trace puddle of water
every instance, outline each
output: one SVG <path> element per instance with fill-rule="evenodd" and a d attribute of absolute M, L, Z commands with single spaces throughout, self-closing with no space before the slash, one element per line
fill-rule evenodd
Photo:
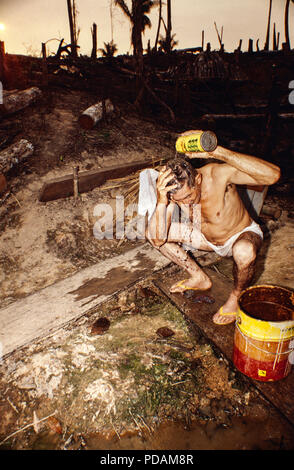
<path fill-rule="evenodd" d="M 80 449 L 93 450 L 294 450 L 294 429 L 290 426 L 283 429 L 278 429 L 274 421 L 256 422 L 246 418 L 233 418 L 231 426 L 225 427 L 214 422 L 210 421 L 202 425 L 194 423 L 189 429 L 178 423 L 167 423 L 160 426 L 155 433 L 151 435 L 147 432 L 143 435 L 128 433 L 120 437 L 116 436 L 111 439 L 107 439 L 100 434 L 93 434 L 83 438 L 80 442 L 76 439 L 68 445 L 68 450 Z M 35 441 L 32 447 L 34 450 L 63 448 L 61 444 L 61 438 L 47 433 L 39 436 Z"/>
<path fill-rule="evenodd" d="M 74 291 L 68 292 L 76 296 L 75 300 L 78 301 L 98 294 L 101 295 L 110 295 L 119 290 L 123 289 L 126 284 L 130 284 L 138 280 L 142 276 L 146 274 L 146 270 L 154 268 L 155 262 L 142 255 L 140 261 L 135 269 L 127 269 L 123 267 L 117 267 L 110 269 L 106 276 L 102 278 L 94 278 L 90 279 Z"/>
<path fill-rule="evenodd" d="M 96 436 L 87 438 L 87 447 L 92 450 L 96 449 L 131 450 L 199 450 L 265 450 L 294 449 L 294 432 L 286 437 L 282 433 L 272 432 L 269 429 L 264 423 L 259 423 L 249 422 L 248 420 L 235 418 L 231 427 L 223 427 L 213 422 L 209 422 L 204 425 L 192 424 L 190 431 L 176 423 L 169 423 L 161 426 L 153 436 L 145 436 L 144 440 L 138 436 L 128 436 L 112 441 L 104 441 Z"/>

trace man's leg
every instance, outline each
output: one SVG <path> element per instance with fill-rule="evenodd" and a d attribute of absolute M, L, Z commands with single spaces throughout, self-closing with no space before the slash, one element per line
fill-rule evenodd
<path fill-rule="evenodd" d="M 254 274 L 256 255 L 262 244 L 262 240 L 260 236 L 253 232 L 247 231 L 240 235 L 240 236 L 234 244 L 232 250 L 233 258 L 234 262 L 233 266 L 234 288 L 226 302 L 214 316 L 213 321 L 219 324 L 228 324 L 235 321 L 235 314 L 238 308 L 238 299 L 242 291 L 249 286 Z M 232 312 L 232 315 L 221 315 L 228 312 Z"/>
<path fill-rule="evenodd" d="M 168 235 L 168 241 L 158 249 L 163 255 L 184 269 L 189 273 L 190 278 L 185 281 L 181 287 L 178 282 L 170 288 L 170 292 L 183 292 L 187 287 L 192 288 L 198 288 L 201 290 L 208 290 L 211 286 L 211 282 L 209 278 L 198 265 L 178 243 L 186 243 L 193 248 L 207 251 L 211 251 L 210 247 L 206 245 L 201 239 L 200 233 L 197 230 L 187 226 L 185 227 L 179 223 L 172 223 Z"/>

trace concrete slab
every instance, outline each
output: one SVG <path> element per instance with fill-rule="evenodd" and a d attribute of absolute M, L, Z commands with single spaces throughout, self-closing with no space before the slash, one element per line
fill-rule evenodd
<path fill-rule="evenodd" d="M 71 321 L 80 317 L 115 293 L 125 288 L 129 285 L 168 265 L 169 261 L 147 243 L 121 255 L 111 258 L 80 271 L 74 275 L 11 304 L 0 310 L 0 356 L 5 356 L 39 338 L 47 335 Z"/>

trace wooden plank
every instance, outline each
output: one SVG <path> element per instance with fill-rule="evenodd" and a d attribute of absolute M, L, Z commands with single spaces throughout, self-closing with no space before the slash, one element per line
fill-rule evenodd
<path fill-rule="evenodd" d="M 206 114 L 202 115 L 202 119 L 205 120 L 240 120 L 257 119 L 261 118 L 265 119 L 267 114 L 263 113 L 253 113 L 251 114 Z M 290 120 L 294 119 L 294 113 L 280 113 L 279 112 L 278 117 L 282 119 L 290 119 Z"/>
<path fill-rule="evenodd" d="M 190 300 L 186 298 L 184 294 L 173 294 L 168 291 L 171 285 L 178 281 L 187 277 L 187 273 L 177 268 L 168 270 L 166 275 L 160 277 L 154 276 L 154 282 L 157 287 L 161 289 L 182 312 L 187 319 L 196 325 L 207 338 L 215 343 L 228 358 L 232 358 L 233 352 L 233 343 L 234 323 L 225 327 L 216 325 L 212 322 L 212 316 L 225 302 L 232 287 L 232 282 L 226 278 L 219 275 L 213 270 L 209 268 L 204 268 L 204 270 L 209 276 L 212 281 L 213 285 L 211 289 L 207 294 L 215 299 L 215 304 L 209 304 L 201 303 L 195 304 Z"/>
<path fill-rule="evenodd" d="M 135 248 L 123 254 L 105 260 L 79 271 L 73 275 L 8 305 L 0 310 L 0 360 L 12 352 L 40 338 L 48 335 L 69 323 L 94 310 L 112 295 L 145 277 L 167 266 L 170 262 L 156 250 L 146 243 Z"/>
<path fill-rule="evenodd" d="M 147 161 L 143 161 L 109 167 L 98 170 L 87 171 L 79 173 L 79 193 L 82 193 L 90 191 L 97 187 L 101 186 L 103 184 L 109 179 L 124 177 L 141 169 L 152 167 L 155 163 L 151 160 Z M 44 202 L 69 197 L 74 195 L 74 181 L 73 174 L 67 175 L 52 180 L 44 184 L 39 195 L 39 201 Z"/>
<path fill-rule="evenodd" d="M 210 268 L 204 268 L 204 270 L 209 276 L 214 284 L 208 295 L 212 296 L 215 300 L 215 304 L 194 304 L 182 294 L 173 294 L 169 293 L 170 286 L 177 281 L 187 277 L 186 273 L 177 268 L 167 270 L 165 276 L 161 273 L 154 276 L 153 281 L 157 287 L 166 294 L 179 309 L 194 327 L 199 330 L 214 346 L 221 351 L 233 367 L 234 324 L 223 326 L 215 325 L 212 321 L 212 316 L 226 300 L 232 288 L 232 282 L 220 275 Z M 274 406 L 294 425 L 294 373 L 292 369 L 288 377 L 282 380 L 274 382 L 260 382 L 252 379 L 244 375 L 243 377 L 251 384 Z"/>

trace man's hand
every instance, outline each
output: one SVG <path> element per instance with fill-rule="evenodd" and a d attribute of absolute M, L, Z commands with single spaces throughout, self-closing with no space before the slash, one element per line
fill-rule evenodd
<path fill-rule="evenodd" d="M 178 186 L 179 185 L 175 184 L 168 186 L 167 185 L 175 176 L 171 169 L 166 169 L 166 167 L 163 167 L 159 173 L 159 175 L 157 181 L 157 197 L 158 203 L 162 203 L 163 204 L 168 205 L 168 192 L 172 190 L 177 188 Z"/>
<path fill-rule="evenodd" d="M 184 154 L 191 159 L 195 158 L 206 159 L 215 158 L 213 152 L 208 152 L 205 151 L 201 152 L 188 152 Z M 188 131 L 184 131 L 186 132 L 180 134 L 180 138 L 182 136 L 185 136 L 192 135 L 201 131 L 198 130 L 192 130 Z"/>

